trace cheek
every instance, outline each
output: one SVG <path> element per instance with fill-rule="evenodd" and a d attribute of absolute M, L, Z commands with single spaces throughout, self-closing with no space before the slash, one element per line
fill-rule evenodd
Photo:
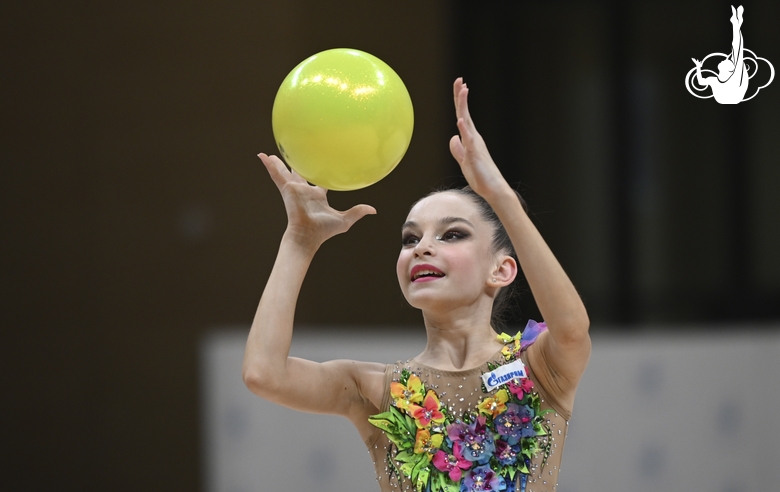
<path fill-rule="evenodd" d="M 467 251 L 452 251 L 448 259 L 448 264 L 451 271 L 460 275 L 469 278 L 476 276 L 480 270 L 478 263 L 474 261 L 474 256 Z"/>
<path fill-rule="evenodd" d="M 406 277 L 409 270 L 409 264 L 411 256 L 406 250 L 402 249 L 399 254 L 396 267 L 396 272 L 399 283 L 402 287 L 405 283 Z"/>

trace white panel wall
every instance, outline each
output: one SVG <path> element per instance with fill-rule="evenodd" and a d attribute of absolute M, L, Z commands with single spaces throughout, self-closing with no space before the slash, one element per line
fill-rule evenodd
<path fill-rule="evenodd" d="M 688 491 L 738 492 L 779 490 L 780 478 L 780 423 L 776 416 L 780 402 L 780 330 L 754 330 L 735 326 L 726 335 L 720 327 L 716 334 L 664 328 L 663 332 L 614 337 L 596 336 L 590 365 L 580 385 L 565 450 L 559 490 L 563 492 Z M 247 330 L 243 329 L 216 330 L 203 340 L 201 357 L 204 461 L 207 492 L 290 491 L 335 492 L 376 491 L 371 461 L 357 433 L 345 418 L 294 412 L 254 397 L 242 384 L 240 370 Z M 399 342 L 388 327 L 367 327 L 363 330 L 319 335 L 312 328 L 295 335 L 292 354 L 321 361 L 340 357 L 385 362 L 412 357 L 421 351 L 425 342 L 422 333 Z"/>

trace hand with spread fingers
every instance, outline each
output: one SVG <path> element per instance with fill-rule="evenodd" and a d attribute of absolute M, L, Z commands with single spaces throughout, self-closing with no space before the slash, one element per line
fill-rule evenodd
<path fill-rule="evenodd" d="M 329 206 L 327 199 L 327 190 L 310 184 L 294 170 L 289 170 L 282 160 L 276 156 L 260 153 L 259 157 L 267 169 L 283 198 L 288 218 L 288 231 L 297 242 L 317 248 L 329 238 L 347 231 L 356 222 L 367 214 L 375 214 L 376 210 L 371 206 L 363 204 L 355 206 L 345 211 L 338 211 Z"/>
<path fill-rule="evenodd" d="M 468 96 L 469 90 L 462 78 L 457 78 L 454 84 L 454 100 L 459 134 L 452 137 L 450 141 L 450 150 L 453 156 L 459 164 L 468 183 L 475 192 L 490 202 L 493 196 L 509 188 L 508 184 L 493 160 L 482 137 L 478 132 L 471 117 L 468 106 Z"/>

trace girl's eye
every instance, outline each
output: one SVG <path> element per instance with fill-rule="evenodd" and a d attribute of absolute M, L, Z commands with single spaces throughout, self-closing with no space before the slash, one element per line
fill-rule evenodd
<path fill-rule="evenodd" d="M 416 236 L 411 234 L 407 234 L 402 236 L 402 246 L 408 246 L 413 245 L 419 242 L 419 238 Z"/>
<path fill-rule="evenodd" d="M 440 237 L 441 240 L 448 241 L 462 239 L 468 236 L 467 235 L 467 234 L 460 231 L 456 231 L 452 230 L 454 231 L 448 231 L 442 235 Z"/>
<path fill-rule="evenodd" d="M 455 230 L 451 230 L 446 232 L 441 235 L 436 237 L 436 240 L 441 241 L 453 241 L 462 239 L 467 238 L 469 234 L 464 232 Z M 403 247 L 416 245 L 420 241 L 419 237 L 413 234 L 407 234 L 402 236 L 402 245 Z"/>

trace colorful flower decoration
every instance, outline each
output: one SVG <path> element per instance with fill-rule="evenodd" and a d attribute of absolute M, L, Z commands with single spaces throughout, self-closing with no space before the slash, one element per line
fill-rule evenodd
<path fill-rule="evenodd" d="M 521 437 L 532 437 L 536 435 L 533 425 L 533 409 L 528 406 L 521 406 L 514 403 L 510 403 L 506 412 L 500 415 L 495 419 L 496 429 L 499 434 L 511 445 L 518 443 Z"/>
<path fill-rule="evenodd" d="M 494 418 L 505 411 L 507 408 L 506 403 L 509 399 L 509 395 L 505 389 L 498 390 L 494 397 L 483 399 L 481 403 L 478 406 L 479 413 L 491 416 Z"/>
<path fill-rule="evenodd" d="M 495 449 L 494 436 L 487 427 L 487 419 L 483 416 L 478 416 L 474 421 L 469 424 L 462 427 L 456 423 L 457 427 L 453 433 L 448 430 L 448 434 L 452 443 L 462 443 L 463 457 L 469 461 L 481 464 L 488 462 L 492 456 Z M 457 436 L 453 439 L 453 435 Z"/>
<path fill-rule="evenodd" d="M 419 454 L 426 453 L 430 455 L 436 452 L 443 442 L 443 435 L 439 434 L 431 435 L 430 431 L 423 429 L 418 429 L 415 440 L 414 451 L 415 454 Z"/>
<path fill-rule="evenodd" d="M 506 360 L 510 360 L 515 357 L 519 353 L 521 352 L 521 343 L 519 339 L 515 339 L 508 343 L 502 348 L 501 352 L 504 356 Z"/>
<path fill-rule="evenodd" d="M 497 339 L 506 345 L 502 349 L 502 353 L 507 361 L 514 360 L 518 354 L 534 343 L 540 334 L 548 329 L 544 322 L 538 323 L 533 320 L 529 320 L 525 328 L 522 332 L 518 332 L 514 337 L 504 333 L 499 334 Z"/>
<path fill-rule="evenodd" d="M 463 470 L 467 470 L 472 467 L 472 462 L 464 458 L 462 451 L 462 444 L 459 442 L 454 442 L 452 446 L 452 452 L 448 454 L 447 452 L 441 450 L 437 451 L 432 460 L 433 464 L 439 471 L 447 473 L 449 478 L 454 482 L 458 482 L 461 478 Z"/>
<path fill-rule="evenodd" d="M 407 409 L 410 404 L 415 403 L 419 403 L 423 401 L 423 385 L 419 377 L 413 374 L 409 376 L 406 384 L 393 381 L 390 385 L 390 389 L 391 395 L 394 400 L 394 405 L 399 408 L 403 409 Z"/>
<path fill-rule="evenodd" d="M 387 461 L 393 473 L 401 474 L 412 482 L 415 492 L 514 492 L 518 473 L 528 475 L 531 458 L 541 451 L 548 455 L 549 449 L 540 449 L 538 437 L 551 434 L 545 421 L 540 406 L 539 394 L 533 392 L 533 382 L 527 378 L 514 379 L 481 400 L 475 409 L 456 420 L 441 403 L 436 391 L 426 388 L 418 376 L 403 369 L 398 382 L 392 382 L 390 388 L 393 404 L 388 411 L 371 417 L 369 421 L 384 432 L 393 444 L 388 451 Z M 547 328 L 544 324 L 530 321 L 522 335 L 511 336 L 503 334 L 498 337 L 506 345 L 502 352 L 507 362 L 511 362 Z M 495 370 L 499 365 L 488 363 L 489 370 Z"/>
<path fill-rule="evenodd" d="M 422 406 L 411 404 L 408 407 L 407 412 L 413 417 L 418 428 L 422 429 L 430 427 L 432 422 L 439 424 L 444 422 L 445 418 L 444 414 L 440 411 L 440 401 L 436 394 L 433 390 L 428 390 Z"/>
<path fill-rule="evenodd" d="M 516 463 L 518 455 L 521 453 L 519 445 L 511 445 L 506 441 L 500 439 L 496 441 L 496 450 L 495 455 L 501 465 L 507 466 Z"/>
<path fill-rule="evenodd" d="M 522 378 L 519 380 L 513 380 L 509 381 L 508 385 L 510 392 L 514 395 L 519 399 L 522 399 L 526 394 L 530 394 L 534 387 L 533 381 L 528 378 Z"/>
<path fill-rule="evenodd" d="M 461 487 L 461 491 L 466 492 L 496 491 L 505 489 L 506 485 L 503 478 L 499 477 L 488 465 L 484 465 L 475 468 L 467 472 Z"/>
<path fill-rule="evenodd" d="M 525 328 L 522 333 L 521 342 L 521 350 L 525 350 L 529 346 L 536 341 L 537 337 L 543 332 L 547 330 L 546 323 L 542 322 L 538 323 L 535 321 L 529 319 Z"/>

